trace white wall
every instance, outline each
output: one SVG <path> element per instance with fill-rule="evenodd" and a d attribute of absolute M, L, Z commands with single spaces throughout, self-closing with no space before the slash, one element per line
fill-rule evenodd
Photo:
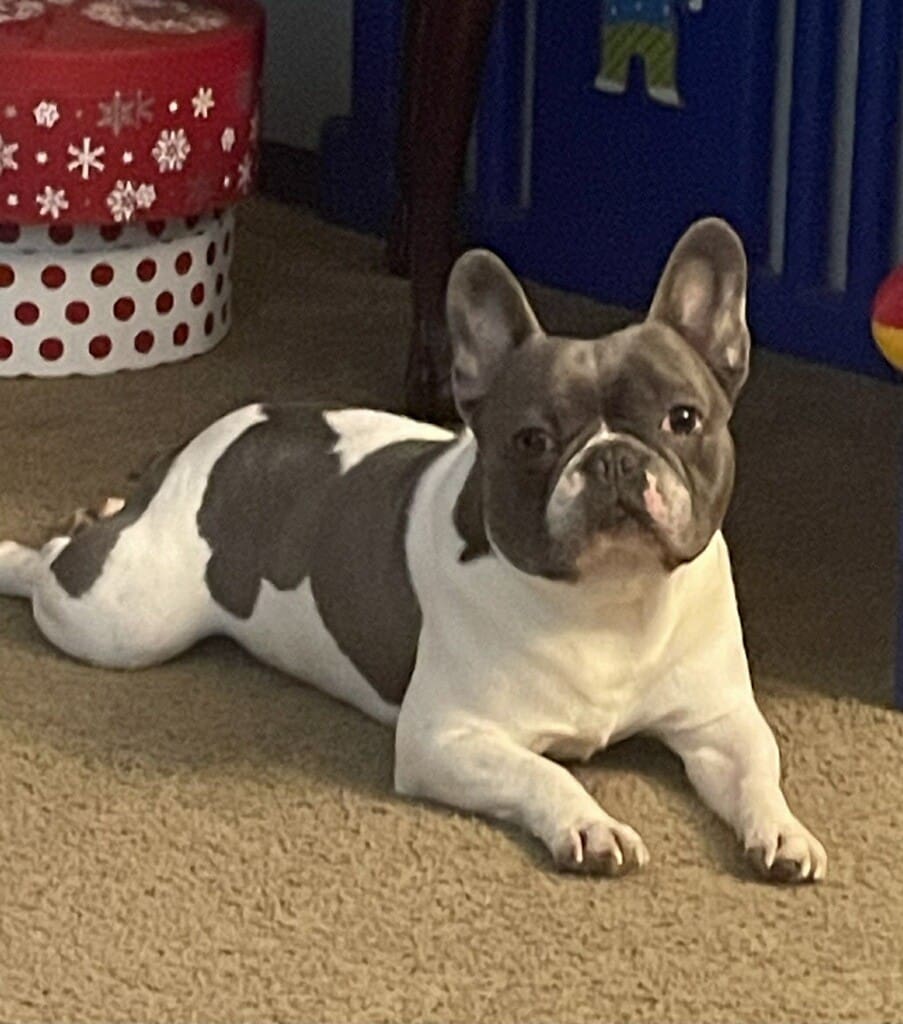
<path fill-rule="evenodd" d="M 265 139 L 308 149 L 318 149 L 320 126 L 327 117 L 349 113 L 350 106 L 352 11 L 352 0 L 260 0 L 267 11 L 267 39 L 263 133 Z"/>

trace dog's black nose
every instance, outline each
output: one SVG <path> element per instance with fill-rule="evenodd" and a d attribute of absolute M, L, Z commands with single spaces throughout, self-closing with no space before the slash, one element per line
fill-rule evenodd
<path fill-rule="evenodd" d="M 583 462 L 583 471 L 599 480 L 615 485 L 636 481 L 643 477 L 646 466 L 646 460 L 643 454 L 627 443 L 617 441 L 595 446 L 588 451 Z"/>

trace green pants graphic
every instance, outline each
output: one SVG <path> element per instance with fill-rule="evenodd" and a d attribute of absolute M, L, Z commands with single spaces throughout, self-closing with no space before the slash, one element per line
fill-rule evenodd
<path fill-rule="evenodd" d="M 634 56 L 640 56 L 644 63 L 646 87 L 651 98 L 668 105 L 681 106 L 681 101 L 677 89 L 676 75 L 677 63 L 677 27 L 669 28 L 642 22 L 625 22 L 603 26 L 601 42 L 601 68 L 595 84 L 602 92 L 623 93 L 626 89 L 630 63 Z"/>

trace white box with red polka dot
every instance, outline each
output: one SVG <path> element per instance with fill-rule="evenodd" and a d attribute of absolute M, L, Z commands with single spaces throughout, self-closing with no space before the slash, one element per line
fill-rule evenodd
<path fill-rule="evenodd" d="M 137 369 L 186 358 L 210 350 L 227 334 L 231 318 L 231 266 L 234 229 L 234 213 L 230 210 L 204 217 L 99 227 L 92 225 L 0 226 L 0 376 L 55 376 L 108 373 L 120 369 Z"/>

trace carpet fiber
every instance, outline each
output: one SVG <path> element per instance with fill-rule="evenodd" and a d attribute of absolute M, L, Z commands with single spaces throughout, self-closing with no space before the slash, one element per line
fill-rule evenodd
<path fill-rule="evenodd" d="M 891 710 L 899 389 L 760 352 L 736 416 L 740 477 L 727 527 L 760 702 L 780 741 L 789 801 L 829 849 L 829 880 L 820 887 L 788 889 L 761 884 L 749 873 L 731 834 L 699 803 L 674 757 L 651 742 L 632 739 L 575 771 L 608 810 L 642 832 L 653 860 L 646 874 L 614 881 L 558 876 L 538 843 L 509 828 L 392 796 L 392 732 L 256 662 L 223 639 L 210 640 L 169 665 L 130 675 L 70 662 L 43 642 L 24 602 L 0 599 L 0 1021 L 316 1021 L 803 1022 L 903 1020 L 903 714 Z M 407 283 L 381 272 L 379 242 L 325 226 L 307 212 L 260 200 L 243 211 L 237 258 L 236 326 L 218 349 L 189 363 L 107 378 L 0 381 L 3 458 L 0 535 L 36 542 L 74 508 L 122 491 L 126 473 L 240 403 L 256 399 L 329 399 L 398 407 L 408 320 Z M 609 329 L 624 316 L 580 299 L 531 288 L 547 327 L 591 334 Z"/>

